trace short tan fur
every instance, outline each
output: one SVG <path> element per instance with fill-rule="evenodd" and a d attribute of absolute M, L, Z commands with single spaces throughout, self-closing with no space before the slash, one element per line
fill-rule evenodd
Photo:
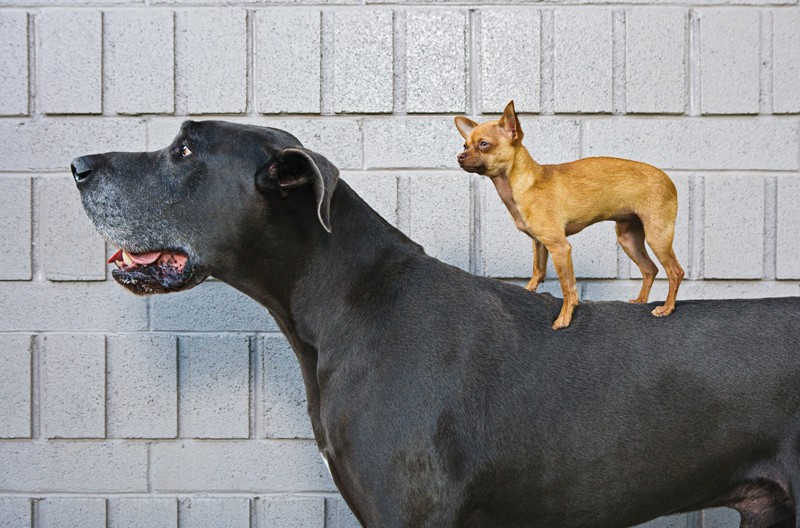
<path fill-rule="evenodd" d="M 533 239 L 533 274 L 526 288 L 533 291 L 544 281 L 548 254 L 552 255 L 564 297 L 562 309 L 553 326 L 555 330 L 568 326 L 578 302 L 577 288 L 571 256 L 571 246 L 566 237 L 600 221 L 610 220 L 616 222 L 617 239 L 625 252 L 641 270 L 643 281 L 639 295 L 630 302 L 646 304 L 657 270 L 645 247 L 645 240 L 666 271 L 669 287 L 666 302 L 652 311 L 654 316 L 665 316 L 674 311 L 676 297 L 684 272 L 676 258 L 672 247 L 677 207 L 677 191 L 672 181 L 663 171 L 645 163 L 616 158 L 602 157 L 587 158 L 563 164 L 543 165 L 537 163 L 522 144 L 523 134 L 512 100 L 506 107 L 501 119 L 479 124 L 463 116 L 455 117 L 456 127 L 465 139 L 464 151 L 458 155 L 458 162 L 464 170 L 489 177 L 519 229 Z"/>

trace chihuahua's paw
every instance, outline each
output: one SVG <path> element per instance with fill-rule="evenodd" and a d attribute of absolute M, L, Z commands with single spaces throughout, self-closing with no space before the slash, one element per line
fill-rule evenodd
<path fill-rule="evenodd" d="M 536 292 L 537 289 L 540 282 L 532 280 L 525 286 L 525 289 L 532 292 Z"/>
<path fill-rule="evenodd" d="M 571 318 L 566 317 L 562 317 L 560 316 L 554 323 L 552 326 L 552 330 L 557 330 L 568 327 L 571 321 Z"/>
<path fill-rule="evenodd" d="M 637 299 L 632 299 L 628 301 L 629 303 L 640 304 L 645 304 L 647 303 L 647 299 L 643 299 L 639 297 L 635 298 Z"/>
<path fill-rule="evenodd" d="M 674 307 L 659 306 L 651 311 L 651 314 L 657 317 L 662 317 L 666 316 L 670 314 L 674 311 Z"/>

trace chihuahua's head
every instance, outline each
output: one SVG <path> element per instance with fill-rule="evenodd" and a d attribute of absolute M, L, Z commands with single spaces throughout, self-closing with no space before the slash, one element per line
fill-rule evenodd
<path fill-rule="evenodd" d="M 458 130 L 465 139 L 464 150 L 457 157 L 459 164 L 465 171 L 491 177 L 505 175 L 515 156 L 517 150 L 522 147 L 523 132 L 516 114 L 513 100 L 507 104 L 502 117 L 498 120 L 479 124 L 464 116 L 455 117 L 455 124 Z"/>

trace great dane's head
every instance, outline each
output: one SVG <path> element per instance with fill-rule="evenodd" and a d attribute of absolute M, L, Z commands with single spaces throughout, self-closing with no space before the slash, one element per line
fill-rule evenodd
<path fill-rule="evenodd" d="M 304 148 L 294 136 L 282 130 L 218 121 L 186 121 L 170 146 L 154 152 L 128 153 L 116 152 L 79 157 L 72 161 L 71 169 L 86 212 L 100 233 L 119 250 L 108 261 L 118 264 L 112 275 L 118 282 L 137 294 L 166 293 L 189 288 L 238 264 L 235 259 L 259 258 L 248 250 L 257 237 L 259 251 L 280 252 L 287 230 L 330 232 L 330 200 L 338 179 L 338 170 L 323 157 Z"/>

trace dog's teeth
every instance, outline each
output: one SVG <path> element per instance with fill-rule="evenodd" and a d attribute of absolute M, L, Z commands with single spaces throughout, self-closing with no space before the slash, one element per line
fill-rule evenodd
<path fill-rule="evenodd" d="M 122 254 L 123 260 L 126 265 L 130 266 L 134 264 L 134 262 L 130 255 L 129 255 L 127 251 L 123 251 Z"/>

